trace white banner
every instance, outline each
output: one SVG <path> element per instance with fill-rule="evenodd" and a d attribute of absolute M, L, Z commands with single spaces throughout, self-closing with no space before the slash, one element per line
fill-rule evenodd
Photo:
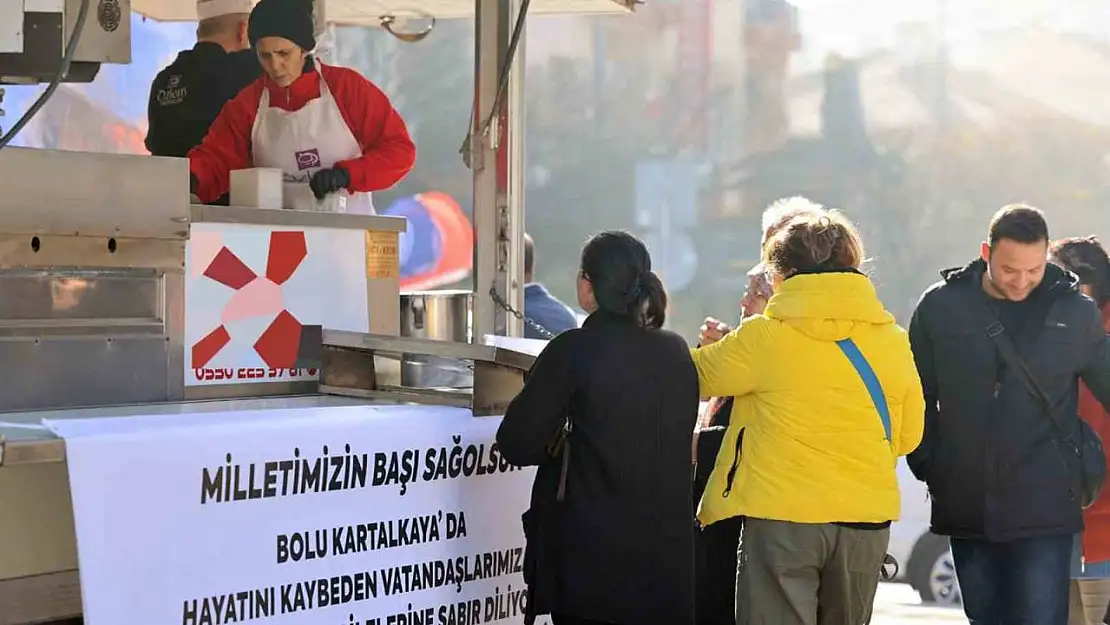
<path fill-rule="evenodd" d="M 240 413 L 52 421 L 46 424 L 66 440 L 86 624 L 91 625 L 220 625 L 226 623 L 263 623 L 279 625 L 468 625 L 521 622 L 526 599 L 521 573 L 524 542 L 519 515 L 527 507 L 533 471 L 510 466 L 499 454 L 493 440 L 500 419 L 472 417 L 467 409 L 422 406 L 357 406 Z"/>

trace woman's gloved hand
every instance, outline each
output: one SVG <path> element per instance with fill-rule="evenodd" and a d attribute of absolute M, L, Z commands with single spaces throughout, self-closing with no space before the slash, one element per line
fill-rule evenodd
<path fill-rule="evenodd" d="M 348 173 L 341 167 L 333 167 L 318 171 L 311 177 L 310 186 L 317 200 L 321 200 L 328 194 L 348 187 L 350 183 L 350 178 Z"/>

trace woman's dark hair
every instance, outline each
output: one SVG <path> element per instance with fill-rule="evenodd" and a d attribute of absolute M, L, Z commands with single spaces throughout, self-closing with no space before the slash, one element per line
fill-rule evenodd
<path fill-rule="evenodd" d="M 661 328 L 665 321 L 667 297 L 663 284 L 655 273 L 651 271 L 651 258 L 646 246 L 635 236 L 627 232 L 614 230 L 600 233 L 591 238 L 583 249 L 581 259 L 581 275 L 592 285 L 596 302 L 599 309 L 612 314 L 633 318 L 643 327 Z"/>
<path fill-rule="evenodd" d="M 1049 250 L 1051 258 L 1065 269 L 1078 275 L 1081 284 L 1092 286 L 1093 298 L 1100 308 L 1110 303 L 1110 257 L 1096 236 L 1061 239 L 1052 243 Z"/>

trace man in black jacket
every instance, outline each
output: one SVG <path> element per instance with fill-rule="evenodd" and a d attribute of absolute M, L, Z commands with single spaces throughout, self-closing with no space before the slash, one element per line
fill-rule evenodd
<path fill-rule="evenodd" d="M 1068 585 L 1073 536 L 1083 529 L 1080 504 L 1072 492 L 1072 477 L 1062 452 L 1073 453 L 1057 442 L 1060 436 L 1045 410 L 1004 362 L 986 328 L 998 320 L 1059 412 L 1077 428 L 1077 381 L 1080 377 L 1104 406 L 1110 406 L 1110 344 L 1095 303 L 1078 291 L 1076 276 L 1046 262 L 1048 233 L 1043 214 L 1033 207 L 1015 205 L 1002 208 L 991 221 L 987 241 L 982 244 L 981 257 L 965 267 L 942 271 L 943 281 L 926 290 L 911 320 L 909 336 L 922 381 L 927 406 L 925 440 L 908 459 L 915 476 L 927 483 L 932 497 L 932 532 L 950 537 L 967 617 L 972 625 L 1030 624 L 1066 625 L 1068 618 Z"/>
<path fill-rule="evenodd" d="M 186 157 L 188 151 L 200 143 L 226 103 L 261 75 L 261 67 L 254 51 L 250 49 L 247 37 L 248 18 L 255 0 L 197 0 L 198 20 L 197 43 L 193 48 L 180 52 L 174 61 L 157 75 L 152 83 L 148 105 L 148 133 L 144 143 L 154 156 Z"/>

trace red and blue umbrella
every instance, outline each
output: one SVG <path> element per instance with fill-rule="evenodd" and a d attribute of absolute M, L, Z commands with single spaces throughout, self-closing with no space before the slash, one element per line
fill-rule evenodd
<path fill-rule="evenodd" d="M 473 267 L 474 243 L 472 224 L 460 207 L 449 195 L 439 192 L 428 192 L 400 198 L 394 201 L 382 214 L 407 218 L 407 229 L 401 233 L 399 242 L 400 272 L 400 288 L 407 291 L 435 289 L 452 284 L 469 276 Z"/>

